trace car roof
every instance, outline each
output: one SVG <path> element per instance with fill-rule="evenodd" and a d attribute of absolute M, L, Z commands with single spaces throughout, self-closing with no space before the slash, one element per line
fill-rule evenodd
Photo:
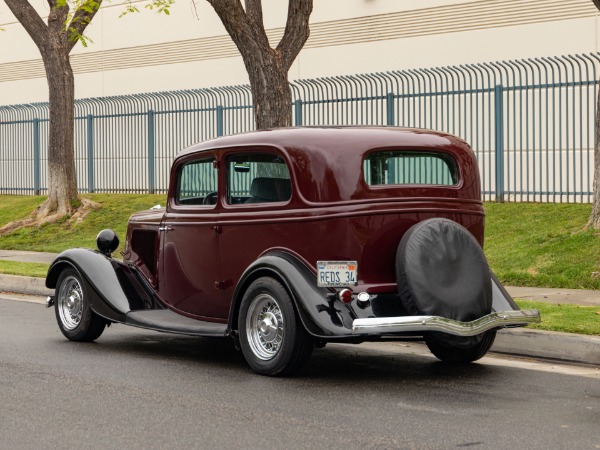
<path fill-rule="evenodd" d="M 352 126 L 342 127 L 299 127 L 268 129 L 221 137 L 199 143 L 181 151 L 177 159 L 208 151 L 221 149 L 238 150 L 242 148 L 254 149 L 261 148 L 277 148 L 288 158 L 301 194 L 309 202 L 325 202 L 348 201 L 356 198 L 358 186 L 363 183 L 362 162 L 365 153 L 372 150 L 408 149 L 412 151 L 437 151 L 449 154 L 457 161 L 459 167 L 468 166 L 467 171 L 473 171 L 472 166 L 476 167 L 476 161 L 472 150 L 462 139 L 449 134 L 425 129 L 390 127 Z"/>
<path fill-rule="evenodd" d="M 465 144 L 463 140 L 455 136 L 445 133 L 426 129 L 393 127 L 367 126 L 309 126 L 307 127 L 297 127 L 279 128 L 259 130 L 215 138 L 191 146 L 179 152 L 178 157 L 192 153 L 226 147 L 272 145 L 279 147 L 298 147 L 307 152 L 334 152 L 340 148 L 341 140 L 355 148 L 372 148 L 390 146 L 405 146 L 430 147 L 445 146 L 453 144 Z"/>

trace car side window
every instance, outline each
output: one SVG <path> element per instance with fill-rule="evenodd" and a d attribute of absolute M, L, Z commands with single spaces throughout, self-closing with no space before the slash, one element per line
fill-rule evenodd
<path fill-rule="evenodd" d="M 227 172 L 227 203 L 232 204 L 242 204 L 284 202 L 291 198 L 291 185 L 289 171 L 285 161 L 278 155 L 268 153 L 233 154 L 226 158 Z"/>
<path fill-rule="evenodd" d="M 456 163 L 451 157 L 445 154 L 401 150 L 403 151 L 380 151 L 369 154 L 364 161 L 363 169 L 365 182 L 370 186 L 387 185 L 431 185 L 454 186 L 458 185 L 458 172 Z"/>
<path fill-rule="evenodd" d="M 217 199 L 218 173 L 214 163 L 214 158 L 207 158 L 201 160 L 193 161 L 185 164 L 180 168 L 175 199 L 177 204 L 182 205 L 216 205 Z"/>

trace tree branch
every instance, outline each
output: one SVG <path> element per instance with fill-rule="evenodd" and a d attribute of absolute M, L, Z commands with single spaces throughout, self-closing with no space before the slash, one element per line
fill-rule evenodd
<path fill-rule="evenodd" d="M 213 7 L 244 59 L 248 58 L 252 54 L 259 54 L 264 51 L 270 49 L 265 30 L 250 18 L 242 6 L 240 0 L 207 0 Z M 251 10 L 260 6 L 260 0 L 251 0 L 245 4 Z M 258 15 L 261 24 L 262 22 L 262 10 Z"/>
<path fill-rule="evenodd" d="M 77 8 L 67 28 L 68 44 L 68 51 L 70 52 L 77 42 L 83 35 L 85 30 L 93 18 L 100 8 L 102 0 L 84 0 Z"/>
<path fill-rule="evenodd" d="M 21 23 L 36 45 L 40 50 L 45 48 L 47 42 L 48 30 L 47 26 L 35 10 L 27 0 L 4 0 L 13 14 L 17 19 Z"/>
<path fill-rule="evenodd" d="M 55 33 L 60 34 L 64 30 L 70 9 L 68 4 L 66 0 L 47 0 L 50 10 L 48 17 L 48 28 Z"/>
<path fill-rule="evenodd" d="M 277 51 L 281 54 L 282 61 L 287 70 L 289 69 L 302 48 L 308 39 L 310 33 L 309 24 L 309 20 L 313 7 L 313 0 L 289 0 L 287 23 L 283 37 L 277 47 Z"/>
<path fill-rule="evenodd" d="M 258 29 L 264 30 L 263 14 L 262 9 L 262 0 L 245 0 L 246 8 L 246 14 L 249 19 L 252 23 L 253 28 Z"/>
<path fill-rule="evenodd" d="M 215 11 L 221 20 L 228 33 L 236 44 L 248 34 L 248 30 L 249 24 L 244 10 L 241 4 L 240 0 L 207 0 L 213 7 Z"/>

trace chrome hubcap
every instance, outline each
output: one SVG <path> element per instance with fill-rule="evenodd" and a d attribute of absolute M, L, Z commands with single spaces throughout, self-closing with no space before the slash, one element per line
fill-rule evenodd
<path fill-rule="evenodd" d="M 72 330 L 76 328 L 81 321 L 83 310 L 83 294 L 81 286 L 76 277 L 72 276 L 68 276 L 63 281 L 60 288 L 57 300 L 57 307 L 62 324 L 66 330 Z"/>
<path fill-rule="evenodd" d="M 254 299 L 249 307 L 246 322 L 246 335 L 250 346 L 254 354 L 261 360 L 269 360 L 275 357 L 279 351 L 283 342 L 284 334 L 284 323 L 282 314 L 278 304 L 274 298 L 267 294 L 261 294 Z"/>
<path fill-rule="evenodd" d="M 266 343 L 267 342 L 273 342 L 277 338 L 278 322 L 277 317 L 271 312 L 266 312 L 259 317 L 258 324 L 259 332 Z"/>

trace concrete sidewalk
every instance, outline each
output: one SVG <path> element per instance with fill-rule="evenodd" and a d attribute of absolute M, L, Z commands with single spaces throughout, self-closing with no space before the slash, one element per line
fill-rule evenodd
<path fill-rule="evenodd" d="M 600 336 L 588 336 L 573 334 L 541 331 L 524 328 L 517 329 L 505 329 L 500 331 L 492 348 L 493 352 L 523 356 L 552 359 L 568 362 L 591 364 L 600 366 Z M 510 295 L 517 298 L 528 299 L 556 304 L 566 303 L 587 306 L 600 306 L 600 291 L 519 287 L 505 287 Z M 5 292 L 25 295 L 42 296 L 52 295 L 53 291 L 46 288 L 44 279 L 0 274 L 0 292 Z M 55 258 L 57 254 L 33 252 L 0 250 L 0 260 L 44 263 L 49 265 Z"/>
<path fill-rule="evenodd" d="M 509 287 L 505 287 L 511 296 L 515 298 L 545 302 L 555 304 L 573 304 L 585 306 L 598 306 L 600 309 L 600 291 L 590 290 L 566 289 L 543 288 L 537 287 Z"/>
<path fill-rule="evenodd" d="M 26 251 L 0 250 L 0 260 L 34 263 L 43 263 L 50 264 L 55 258 L 59 254 L 53 253 L 49 253 Z"/>

